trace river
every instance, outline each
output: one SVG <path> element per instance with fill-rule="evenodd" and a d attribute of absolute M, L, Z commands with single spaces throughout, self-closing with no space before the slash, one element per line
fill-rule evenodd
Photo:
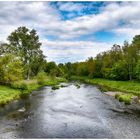
<path fill-rule="evenodd" d="M 0 108 L 0 138 L 140 138 L 140 115 L 137 113 L 133 113 L 114 111 L 118 109 L 119 110 L 125 107 L 113 97 L 107 95 L 103 93 L 95 86 L 81 84 L 80 88 L 77 88 L 74 83 L 69 83 L 65 85 L 67 86 L 56 90 L 52 90 L 51 87 L 45 87 L 39 90 L 33 92 L 29 98 L 25 100 L 15 101 L 11 103 L 3 108 Z"/>

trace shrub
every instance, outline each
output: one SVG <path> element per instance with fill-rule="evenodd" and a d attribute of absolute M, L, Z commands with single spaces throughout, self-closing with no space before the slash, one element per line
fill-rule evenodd
<path fill-rule="evenodd" d="M 126 94 L 121 94 L 123 95 L 119 95 L 117 98 L 120 102 L 124 102 L 125 105 L 130 105 L 131 103 L 131 93 L 130 95 Z"/>
<path fill-rule="evenodd" d="M 118 100 L 121 102 L 123 102 L 123 97 L 121 96 L 119 96 Z"/>
<path fill-rule="evenodd" d="M 39 72 L 37 76 L 37 83 L 40 85 L 44 85 L 45 83 L 46 73 L 44 72 Z"/>
<path fill-rule="evenodd" d="M 11 87 L 15 89 L 28 90 L 28 87 L 26 83 L 14 83 L 10 85 L 12 86 Z"/>
<path fill-rule="evenodd" d="M 65 85 L 60 85 L 61 88 L 66 87 L 68 86 Z"/>
<path fill-rule="evenodd" d="M 131 100 L 127 99 L 125 100 L 124 101 L 125 105 L 130 105 L 131 104 Z"/>
<path fill-rule="evenodd" d="M 15 89 L 19 89 L 19 87 L 20 85 L 16 83 L 12 83 L 11 86 L 11 88 Z"/>
<path fill-rule="evenodd" d="M 80 88 L 80 85 L 78 83 L 74 85 L 77 86 L 75 87 Z"/>
<path fill-rule="evenodd" d="M 59 86 L 53 86 L 52 89 L 53 90 L 59 89 Z"/>
<path fill-rule="evenodd" d="M 10 84 L 16 81 L 18 81 L 22 79 L 23 79 L 23 68 L 22 64 L 23 65 L 21 61 L 17 57 L 13 55 L 8 54 L 6 55 L 5 55 L 1 57 L 0 58 L 0 74 L 1 72 L 0 78 L 0 82 L 3 84 Z"/>
<path fill-rule="evenodd" d="M 21 83 L 20 85 L 20 89 L 23 90 L 28 90 L 28 87 L 26 83 Z"/>
<path fill-rule="evenodd" d="M 29 97 L 29 91 L 27 90 L 21 90 L 20 97 L 20 98 L 25 99 Z"/>
<path fill-rule="evenodd" d="M 115 94 L 115 99 L 118 99 L 120 95 L 121 94 Z"/>

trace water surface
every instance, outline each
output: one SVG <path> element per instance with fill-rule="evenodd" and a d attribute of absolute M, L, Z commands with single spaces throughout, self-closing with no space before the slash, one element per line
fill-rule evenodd
<path fill-rule="evenodd" d="M 124 106 L 112 97 L 104 94 L 95 86 L 83 84 L 78 88 L 72 83 L 68 83 L 67 87 L 61 88 L 57 90 L 52 90 L 51 87 L 45 87 L 37 91 L 33 92 L 29 99 L 14 102 L 8 105 L 4 108 L 0 108 L 0 138 L 140 138 L 140 118 L 139 114 L 113 111 L 115 109 L 122 109 Z"/>

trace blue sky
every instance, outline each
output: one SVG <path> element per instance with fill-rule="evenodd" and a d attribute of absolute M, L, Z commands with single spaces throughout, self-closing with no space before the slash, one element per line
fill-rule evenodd
<path fill-rule="evenodd" d="M 4 2 L 0 1 L 0 41 L 6 41 L 7 36 L 15 29 L 20 26 L 26 26 L 31 29 L 33 28 L 36 29 L 42 43 L 42 47 L 41 48 L 46 56 L 48 61 L 54 61 L 58 63 L 64 63 L 69 61 L 73 62 L 78 61 L 83 61 L 90 57 L 95 57 L 99 53 L 103 51 L 109 50 L 115 43 L 119 44 L 123 44 L 124 40 L 131 41 L 132 37 L 137 34 L 140 34 L 140 2 L 105 2 L 100 1 L 96 2 L 61 2 L 41 2 L 37 1 L 27 2 L 20 2 L 16 1 L 14 2 L 10 1 Z"/>

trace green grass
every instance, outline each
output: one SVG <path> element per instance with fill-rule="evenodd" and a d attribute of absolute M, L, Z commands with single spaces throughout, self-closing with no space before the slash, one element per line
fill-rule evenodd
<path fill-rule="evenodd" d="M 6 104 L 10 102 L 12 100 L 19 99 L 19 97 L 20 91 L 16 89 L 12 89 L 12 88 L 5 86 L 0 86 L 0 104 L 1 106 Z"/>
<path fill-rule="evenodd" d="M 123 93 L 119 94 L 116 94 L 115 97 L 117 99 L 121 102 L 123 102 L 127 105 L 129 105 L 131 102 L 132 96 L 134 96 L 134 95 L 139 97 L 140 99 L 140 83 L 136 81 L 117 81 L 105 79 L 96 78 L 90 79 L 88 77 L 84 77 L 72 76 L 72 79 L 70 80 L 79 80 L 89 84 L 97 85 L 102 91 L 119 91 Z"/>
<path fill-rule="evenodd" d="M 121 102 L 124 102 L 124 104 L 129 105 L 131 104 L 131 101 L 133 94 L 116 94 L 115 97 L 117 99 Z"/>
<path fill-rule="evenodd" d="M 44 86 L 55 86 L 62 82 L 67 82 L 67 80 L 63 78 L 55 77 L 57 78 L 52 78 L 47 76 L 45 81 L 42 86 L 38 84 L 36 79 L 29 80 L 25 80 L 19 81 L 15 83 L 13 83 L 11 87 L 5 86 L 0 85 L 0 105 L 2 106 L 16 99 L 23 98 L 27 96 L 33 91 L 38 89 Z M 23 90 L 21 90 L 21 87 L 25 86 L 24 87 L 28 86 L 27 87 L 27 89 Z"/>
<path fill-rule="evenodd" d="M 140 96 L 140 83 L 135 81 L 115 81 L 111 80 L 103 79 L 98 78 L 90 79 L 86 77 L 80 77 L 74 76 L 73 75 L 72 80 L 80 80 L 86 83 L 91 84 L 97 85 L 100 86 L 103 90 L 108 91 L 119 91 L 127 93 L 131 93 L 135 95 Z"/>

